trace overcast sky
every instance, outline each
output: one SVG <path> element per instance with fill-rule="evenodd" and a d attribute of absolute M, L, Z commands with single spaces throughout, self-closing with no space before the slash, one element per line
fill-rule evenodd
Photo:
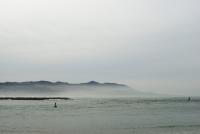
<path fill-rule="evenodd" d="M 152 92 L 200 95 L 200 1 L 198 0 L 5 0 L 0 1 L 0 81 L 21 81 L 38 80 L 65 81 L 75 83 L 84 82 L 94 80 L 101 82 L 115 82 L 127 84 L 138 90 Z"/>

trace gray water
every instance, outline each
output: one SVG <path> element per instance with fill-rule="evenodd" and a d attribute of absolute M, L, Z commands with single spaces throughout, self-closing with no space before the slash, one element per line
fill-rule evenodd
<path fill-rule="evenodd" d="M 125 98 L 107 99 L 84 99 L 62 100 L 26 101 L 2 100 L 0 102 L 0 134 L 200 134 L 200 99 L 197 98 L 189 102 L 187 102 L 186 98 L 144 99 Z M 58 105 L 57 109 L 53 107 L 55 101 L 56 101 Z"/>

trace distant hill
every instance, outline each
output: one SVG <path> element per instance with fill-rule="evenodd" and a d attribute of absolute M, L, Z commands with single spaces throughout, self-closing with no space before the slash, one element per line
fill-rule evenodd
<path fill-rule="evenodd" d="M 120 96 L 129 96 L 142 95 L 146 94 L 135 90 L 132 88 L 126 85 L 115 83 L 101 83 L 94 81 L 87 82 L 85 83 L 73 84 L 65 82 L 60 82 L 40 81 L 28 81 L 26 82 L 6 82 L 0 83 L 0 96 L 56 96 L 77 97 L 99 97 Z"/>

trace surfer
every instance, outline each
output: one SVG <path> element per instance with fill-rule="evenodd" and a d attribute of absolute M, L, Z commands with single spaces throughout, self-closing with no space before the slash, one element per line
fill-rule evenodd
<path fill-rule="evenodd" d="M 57 108 L 57 105 L 55 101 L 54 106 L 54 108 Z"/>

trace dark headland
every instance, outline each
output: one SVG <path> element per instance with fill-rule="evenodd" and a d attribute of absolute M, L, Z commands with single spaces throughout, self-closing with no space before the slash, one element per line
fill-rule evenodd
<path fill-rule="evenodd" d="M 121 87 L 125 87 L 126 85 L 115 83 L 100 83 L 95 81 L 91 81 L 84 83 L 73 84 L 66 82 L 61 82 L 59 81 L 55 82 L 40 80 L 42 81 L 33 81 L 17 82 L 0 82 L 0 88 L 4 87 L 21 86 L 36 86 L 40 85 L 47 86 L 110 86 Z"/>

